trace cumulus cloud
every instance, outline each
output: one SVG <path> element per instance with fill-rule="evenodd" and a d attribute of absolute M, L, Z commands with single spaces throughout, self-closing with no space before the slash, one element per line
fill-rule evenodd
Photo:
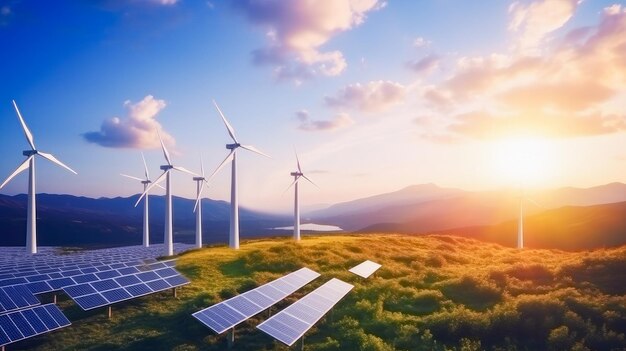
<path fill-rule="evenodd" d="M 525 4 L 519 1 L 514 2 L 510 5 L 509 11 L 511 18 L 509 29 L 518 35 L 517 42 L 518 49 L 522 51 L 535 51 L 543 39 L 550 33 L 562 27 L 573 15 L 577 7 L 582 1 L 580 0 L 541 0 Z"/>
<path fill-rule="evenodd" d="M 235 8 L 244 14 L 250 22 L 265 28 L 268 45 L 253 52 L 253 63 L 264 65 L 271 65 L 275 67 L 275 73 L 278 78 L 308 77 L 318 74 L 329 76 L 335 76 L 343 72 L 347 65 L 343 54 L 339 51 L 321 51 L 321 47 L 337 34 L 351 29 L 363 23 L 368 12 L 384 7 L 385 3 L 378 0 L 321 0 L 317 1 L 303 0 L 238 0 L 233 2 Z"/>
<path fill-rule="evenodd" d="M 299 122 L 298 129 L 306 131 L 331 131 L 346 127 L 354 123 L 352 119 L 348 114 L 344 113 L 340 113 L 335 115 L 333 119 L 327 120 L 313 120 L 310 116 L 309 112 L 305 110 L 300 111 L 296 112 L 296 117 Z"/>
<path fill-rule="evenodd" d="M 424 106 L 445 121 L 429 131 L 438 135 L 442 133 L 471 138 L 494 138 L 519 132 L 525 134 L 533 133 L 559 137 L 576 137 L 614 133 L 625 131 L 626 115 L 623 109 L 623 100 L 626 95 L 626 60 L 626 11 L 620 4 L 604 8 L 597 25 L 570 29 L 557 40 L 541 43 L 542 53 L 530 55 L 513 50 L 507 54 L 495 54 L 484 56 L 458 58 L 453 70 L 445 80 L 418 89 Z M 547 1 L 537 1 L 526 6 L 527 11 L 534 9 Z"/>
<path fill-rule="evenodd" d="M 157 132 L 158 131 L 166 144 L 173 145 L 175 142 L 173 137 L 163 130 L 162 126 L 156 119 L 157 115 L 166 105 L 164 100 L 156 99 L 151 95 L 147 95 L 143 100 L 133 103 L 127 100 L 124 104 L 127 110 L 127 114 L 125 118 L 114 117 L 104 120 L 99 131 L 88 132 L 82 135 L 86 141 L 97 144 L 101 146 L 115 148 L 137 148 L 144 149 L 161 147 L 158 139 Z"/>
<path fill-rule="evenodd" d="M 418 37 L 413 41 L 413 45 L 418 48 L 429 46 L 431 43 L 430 41 L 422 37 Z"/>
<path fill-rule="evenodd" d="M 385 110 L 404 101 L 408 88 L 402 84 L 390 81 L 378 80 L 380 81 L 371 81 L 365 84 L 358 83 L 349 85 L 343 88 L 334 96 L 328 96 L 324 99 L 327 105 L 333 107 L 343 107 L 357 109 L 364 112 L 377 112 Z"/>

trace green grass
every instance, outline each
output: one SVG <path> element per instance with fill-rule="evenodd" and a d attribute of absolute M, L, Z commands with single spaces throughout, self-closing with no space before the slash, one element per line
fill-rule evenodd
<path fill-rule="evenodd" d="M 106 309 L 85 313 L 70 300 L 61 298 L 60 306 L 72 321 L 73 326 L 8 347 L 10 349 L 63 350 L 223 350 L 226 344 L 225 336 L 218 336 L 191 317 L 192 313 L 227 298 L 246 291 L 304 266 L 319 272 L 322 276 L 273 308 L 278 311 L 331 278 L 336 277 L 355 285 L 354 289 L 324 318 L 306 334 L 305 349 L 311 350 L 626 350 L 626 247 L 584 252 L 566 252 L 554 250 L 518 250 L 473 240 L 447 236 L 416 236 L 382 235 L 305 237 L 299 245 L 287 239 L 269 239 L 244 242 L 238 251 L 219 246 L 191 251 L 180 256 L 176 267 L 193 282 L 180 290 L 176 299 L 168 291 L 113 306 L 113 319 L 106 319 Z M 237 326 L 235 350 L 288 350 L 285 346 L 254 328 L 267 314 L 263 313 Z M 346 270 L 366 259 L 371 259 L 384 265 L 375 275 L 366 280 L 351 274 Z"/>

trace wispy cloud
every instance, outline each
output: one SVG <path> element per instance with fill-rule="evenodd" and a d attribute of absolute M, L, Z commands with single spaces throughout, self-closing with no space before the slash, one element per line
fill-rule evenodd
<path fill-rule="evenodd" d="M 626 131 L 626 115 L 620 102 L 626 94 L 626 65 L 623 60 L 626 43 L 626 11 L 620 4 L 604 8 L 597 25 L 573 29 L 548 42 L 541 39 L 563 25 L 570 18 L 578 3 L 574 1 L 564 2 L 542 0 L 525 5 L 520 8 L 514 7 L 512 12 L 521 11 L 512 26 L 523 32 L 522 37 L 534 38 L 532 42 L 539 50 L 532 54 L 514 49 L 507 53 L 458 58 L 451 72 L 445 80 L 425 85 L 418 89 L 424 107 L 442 121 L 424 135 L 462 137 L 483 139 L 518 133 L 546 135 L 556 137 L 575 137 L 607 134 Z M 542 13 L 545 18 L 552 14 L 560 14 L 559 21 L 553 18 L 544 24 L 539 18 Z M 528 35 L 523 28 L 533 23 L 540 23 Z M 531 39 L 523 39 L 529 44 Z"/>
<path fill-rule="evenodd" d="M 380 81 L 371 81 L 364 84 L 358 83 L 349 85 L 339 90 L 335 96 L 328 96 L 324 99 L 327 105 L 333 107 L 342 107 L 356 109 L 365 112 L 376 112 L 383 111 L 391 107 L 404 101 L 407 91 L 407 87 L 397 82 L 378 80 Z"/>
<path fill-rule="evenodd" d="M 441 59 L 438 55 L 434 54 L 430 54 L 418 60 L 413 61 L 408 64 L 409 68 L 418 73 L 423 74 L 431 73 L 440 66 Z"/>
<path fill-rule="evenodd" d="M 317 1 L 301 0 L 238 0 L 233 2 L 235 8 L 241 12 L 253 23 L 262 27 L 266 30 L 268 45 L 253 52 L 253 62 L 262 65 L 272 65 L 277 78 L 282 79 L 303 79 L 316 75 L 336 76 L 343 72 L 347 65 L 345 58 L 340 51 L 322 51 L 321 47 L 337 34 L 351 29 L 363 23 L 368 12 L 384 7 L 385 3 L 377 0 L 321 0 Z"/>
<path fill-rule="evenodd" d="M 101 146 L 115 148 L 136 148 L 143 149 L 156 148 L 160 146 L 158 139 L 157 130 L 163 139 L 168 144 L 173 145 L 175 142 L 174 138 L 166 132 L 156 118 L 158 114 L 166 105 L 164 100 L 156 99 L 151 95 L 147 95 L 144 99 L 136 103 L 127 100 L 124 104 L 127 110 L 127 114 L 125 118 L 114 117 L 104 120 L 99 131 L 89 132 L 82 134 L 86 141 L 97 144 Z"/>
<path fill-rule="evenodd" d="M 354 123 L 352 119 L 348 114 L 344 113 L 340 113 L 335 115 L 332 119 L 328 120 L 313 120 L 310 116 L 309 112 L 305 110 L 300 111 L 296 112 L 296 117 L 299 122 L 298 129 L 306 131 L 331 131 L 343 128 L 348 126 Z"/>

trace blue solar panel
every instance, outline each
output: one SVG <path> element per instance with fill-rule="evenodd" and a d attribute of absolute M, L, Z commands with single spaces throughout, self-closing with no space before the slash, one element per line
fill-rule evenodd
<path fill-rule="evenodd" d="M 137 273 L 140 271 L 135 267 L 124 267 L 126 268 L 122 268 L 118 269 L 119 273 L 122 275 L 127 275 L 135 273 Z"/>
<path fill-rule="evenodd" d="M 11 279 L 7 279 L 0 281 L 0 286 L 7 286 L 20 284 L 24 284 L 28 282 L 25 278 L 9 278 Z"/>
<path fill-rule="evenodd" d="M 319 274 L 307 268 L 302 268 L 283 277 L 242 294 L 194 313 L 191 315 L 219 334 L 229 329 L 278 302 L 319 276 Z M 285 279 L 290 279 L 292 284 L 285 282 Z M 294 276 L 300 277 L 298 279 L 290 278 Z M 280 287 L 280 290 L 275 287 Z"/>
<path fill-rule="evenodd" d="M 166 278 L 165 279 L 165 280 L 169 285 L 174 286 L 178 286 L 183 285 L 189 283 L 189 280 L 184 277 L 184 276 L 177 274 L 177 275 Z"/>
<path fill-rule="evenodd" d="M 60 279 L 55 279 L 48 281 L 49 284 L 53 289 L 58 290 L 60 289 L 68 286 L 75 285 L 75 282 L 70 278 L 58 278 Z"/>
<path fill-rule="evenodd" d="M 104 271 L 96 273 L 94 274 L 101 279 L 105 279 L 117 277 L 122 275 L 120 273 L 114 270 L 107 270 L 109 271 Z"/>
<path fill-rule="evenodd" d="M 104 306 L 108 304 L 108 301 L 103 297 L 97 293 L 96 294 L 92 294 L 74 298 L 74 301 L 84 310 L 89 310 L 98 307 Z"/>
<path fill-rule="evenodd" d="M 118 289 L 111 290 L 100 293 L 105 298 L 111 303 L 117 302 L 128 299 L 132 297 L 126 290 L 122 288 L 118 288 Z"/>
<path fill-rule="evenodd" d="M 291 346 L 342 298 L 353 288 L 353 286 L 338 279 L 334 278 L 288 307 L 273 316 L 256 327 L 289 346 Z"/>
<path fill-rule="evenodd" d="M 70 286 L 66 287 L 63 289 L 66 294 L 72 298 L 86 295 L 91 294 L 96 292 L 96 290 L 89 284 L 85 283 L 83 284 Z"/>
<path fill-rule="evenodd" d="M 19 330 L 11 320 L 8 315 L 0 315 L 0 326 L 6 334 L 10 340 L 19 340 L 25 338 Z"/>
<path fill-rule="evenodd" d="M 154 280 L 156 281 L 151 281 L 146 283 L 152 290 L 156 292 L 157 291 L 165 290 L 170 288 L 170 285 L 166 282 L 163 280 Z"/>
<path fill-rule="evenodd" d="M 5 333 L 1 327 L 0 328 L 0 345 L 4 345 L 10 343 L 10 340 L 6 333 Z"/>
<path fill-rule="evenodd" d="M 145 284 L 143 283 L 135 285 L 126 287 L 126 290 L 134 297 L 136 297 L 152 293 L 153 291 Z"/>
<path fill-rule="evenodd" d="M 140 279 L 133 275 L 128 275 L 130 276 L 124 276 L 116 278 L 115 277 L 115 281 L 119 283 L 122 286 L 127 286 L 134 285 L 142 282 L 141 281 Z"/>
<path fill-rule="evenodd" d="M 151 272 L 143 272 L 136 275 L 141 281 L 145 282 L 155 280 L 160 278 L 161 277 L 154 272 L 150 271 Z"/>
<path fill-rule="evenodd" d="M 22 314 L 33 328 L 37 334 L 40 334 L 46 332 L 48 328 L 46 326 L 32 309 L 22 310 Z"/>
<path fill-rule="evenodd" d="M 24 337 L 28 338 L 29 337 L 36 335 L 35 331 L 26 320 L 24 316 L 20 313 L 16 313 L 8 314 L 11 320 L 20 331 Z"/>
<path fill-rule="evenodd" d="M 94 282 L 91 283 L 91 284 L 93 288 L 100 292 L 117 288 L 121 287 L 120 286 L 120 285 L 112 279 L 109 279 L 100 281 Z"/>
<path fill-rule="evenodd" d="M 171 268 L 163 268 L 165 269 L 160 269 L 155 271 L 158 275 L 165 278 L 165 277 L 169 277 L 178 274 L 177 271 Z"/>
<path fill-rule="evenodd" d="M 72 278 L 77 284 L 84 283 L 95 281 L 100 279 L 94 274 L 90 274 L 92 273 L 88 274 L 85 274 L 72 277 Z"/>

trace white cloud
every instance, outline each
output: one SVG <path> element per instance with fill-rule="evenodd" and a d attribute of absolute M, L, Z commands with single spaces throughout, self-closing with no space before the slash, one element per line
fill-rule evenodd
<path fill-rule="evenodd" d="M 158 114 L 166 105 L 164 100 L 156 99 L 151 95 L 147 95 L 144 99 L 136 103 L 133 103 L 127 100 L 124 105 L 127 109 L 127 116 L 124 118 L 114 117 L 104 120 L 101 126 L 100 131 L 88 132 L 83 135 L 86 141 L 106 147 L 119 148 L 137 148 L 144 149 L 160 147 L 157 131 L 160 133 L 165 143 L 172 145 L 176 142 L 173 137 L 163 130 L 163 128 L 156 118 Z"/>
<path fill-rule="evenodd" d="M 309 112 L 305 110 L 300 111 L 296 112 L 296 117 L 299 121 L 298 129 L 306 131 L 331 131 L 343 128 L 353 124 L 354 122 L 348 114 L 344 113 L 340 113 L 336 115 L 330 120 L 313 120 L 310 116 Z"/>
<path fill-rule="evenodd" d="M 377 0 L 320 0 L 316 1 L 304 0 L 239 0 L 232 3 L 240 11 L 253 23 L 263 27 L 267 30 L 268 45 L 253 52 L 253 61 L 258 64 L 269 64 L 276 67 L 275 71 L 278 78 L 290 78 L 296 77 L 306 78 L 319 74 L 329 76 L 335 76 L 341 74 L 347 66 L 346 60 L 340 51 L 321 51 L 320 48 L 330 40 L 333 36 L 351 29 L 363 23 L 368 12 L 384 7 L 385 3 Z"/>
<path fill-rule="evenodd" d="M 325 97 L 326 104 L 333 107 L 345 107 L 357 109 L 366 112 L 377 112 L 385 110 L 404 101 L 407 91 L 407 87 L 399 83 L 388 81 L 378 80 L 380 81 L 371 81 L 365 84 L 358 83 L 349 85 L 343 88 L 333 97 Z"/>

